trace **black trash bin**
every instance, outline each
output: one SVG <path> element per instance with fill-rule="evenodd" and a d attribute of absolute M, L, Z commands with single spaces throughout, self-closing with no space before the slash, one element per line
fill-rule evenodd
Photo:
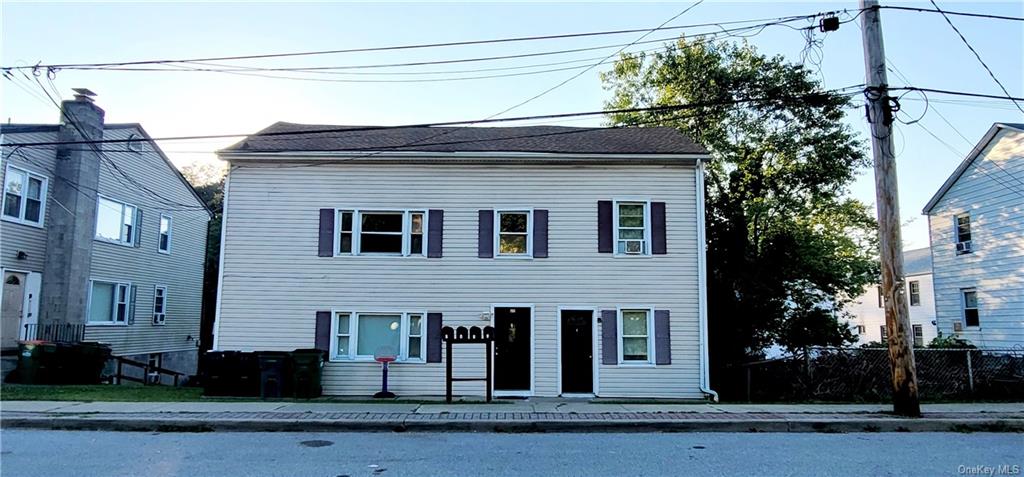
<path fill-rule="evenodd" d="M 234 356 L 231 369 L 233 374 L 231 393 L 232 396 L 243 396 L 250 397 L 260 396 L 261 386 L 261 367 L 257 352 L 237 352 Z"/>
<path fill-rule="evenodd" d="M 288 371 L 288 366 L 290 359 L 290 354 L 286 352 L 265 351 L 257 353 L 260 371 L 260 390 L 259 394 L 261 398 L 265 399 L 269 397 L 274 398 L 280 398 L 286 396 L 286 391 Z"/>
<path fill-rule="evenodd" d="M 327 357 L 326 352 L 318 349 L 297 349 L 291 353 L 292 361 L 292 387 L 295 397 L 307 399 L 318 397 L 322 395 L 322 369 Z"/>
<path fill-rule="evenodd" d="M 81 342 L 64 348 L 62 359 L 64 363 L 63 368 L 65 372 L 64 382 L 72 384 L 99 384 L 107 362 L 111 357 L 112 351 L 111 346 L 97 342 Z"/>

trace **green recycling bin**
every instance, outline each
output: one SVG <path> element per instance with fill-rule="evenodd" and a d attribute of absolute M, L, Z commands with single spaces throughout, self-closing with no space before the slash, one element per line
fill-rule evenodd
<path fill-rule="evenodd" d="M 27 384 L 41 384 L 43 381 L 43 374 L 42 370 L 43 366 L 43 351 L 42 346 L 46 342 L 33 340 L 34 341 L 19 341 L 19 351 L 17 369 L 17 375 L 20 383 Z"/>
<path fill-rule="evenodd" d="M 291 352 L 292 362 L 292 389 L 296 398 L 310 399 L 322 396 L 322 372 L 326 357 L 326 353 L 318 349 L 299 349 Z"/>

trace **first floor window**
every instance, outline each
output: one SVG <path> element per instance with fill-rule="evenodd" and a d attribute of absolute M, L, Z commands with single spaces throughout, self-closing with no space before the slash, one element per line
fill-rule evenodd
<path fill-rule="evenodd" d="M 498 256 L 528 256 L 530 251 L 530 211 L 497 211 L 497 217 L 499 225 L 497 230 Z"/>
<path fill-rule="evenodd" d="M 380 355 L 392 355 L 401 361 L 419 361 L 423 359 L 425 342 L 423 335 L 424 326 L 422 313 L 364 313 L 340 312 L 335 315 L 333 348 L 331 355 L 336 359 L 371 360 Z"/>
<path fill-rule="evenodd" d="M 915 347 L 920 347 L 924 346 L 923 326 L 919 324 L 912 325 L 913 337 L 913 342 Z"/>
<path fill-rule="evenodd" d="M 909 290 L 909 302 L 910 306 L 920 306 L 921 302 L 920 287 L 920 283 L 917 281 L 910 281 L 908 286 Z"/>
<path fill-rule="evenodd" d="M 621 335 L 621 362 L 626 363 L 647 363 L 651 362 L 651 318 L 651 310 L 620 310 Z"/>
<path fill-rule="evenodd" d="M 875 288 L 877 288 L 877 295 L 878 307 L 880 308 L 884 308 L 884 301 L 882 287 L 880 286 Z"/>
<path fill-rule="evenodd" d="M 422 255 L 426 252 L 425 227 L 426 217 L 424 211 L 388 211 L 340 210 L 337 217 L 339 238 L 337 254 L 342 255 L 378 254 L 389 255 Z"/>
<path fill-rule="evenodd" d="M 14 221 L 39 225 L 43 224 L 47 179 L 43 176 L 12 166 L 7 169 L 4 183 L 3 216 Z"/>
<path fill-rule="evenodd" d="M 647 228 L 648 224 L 647 215 L 648 204 L 644 202 L 616 202 L 616 218 L 615 222 L 617 246 L 616 254 L 645 255 L 650 254 L 647 237 Z"/>
<path fill-rule="evenodd" d="M 154 292 L 153 323 L 159 325 L 165 323 L 166 318 L 166 314 L 165 310 L 166 306 L 166 300 L 167 288 L 162 286 L 156 286 Z"/>
<path fill-rule="evenodd" d="M 96 233 L 97 238 L 124 244 L 129 244 L 133 242 L 136 234 L 137 208 L 132 205 L 100 197 L 98 201 Z"/>
<path fill-rule="evenodd" d="M 89 323 L 125 323 L 128 319 L 131 284 L 113 282 L 93 281 L 92 283 L 89 306 Z"/>
<path fill-rule="evenodd" d="M 976 289 L 964 289 L 962 292 L 962 303 L 964 320 L 964 324 L 969 327 L 977 327 L 980 325 L 979 312 L 977 293 Z"/>
<path fill-rule="evenodd" d="M 856 327 L 858 334 L 864 334 L 866 331 L 866 327 L 863 325 L 857 325 Z"/>

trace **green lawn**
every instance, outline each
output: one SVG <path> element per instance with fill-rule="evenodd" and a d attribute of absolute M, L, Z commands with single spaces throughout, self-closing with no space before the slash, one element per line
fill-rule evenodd
<path fill-rule="evenodd" d="M 155 402 L 196 401 L 201 399 L 202 389 L 190 387 L 150 386 L 134 385 L 41 385 L 3 384 L 0 388 L 0 399 L 4 400 L 61 401 L 110 401 Z"/>

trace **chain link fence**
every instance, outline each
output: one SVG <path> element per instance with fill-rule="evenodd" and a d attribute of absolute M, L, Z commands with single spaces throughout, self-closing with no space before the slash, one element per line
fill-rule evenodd
<path fill-rule="evenodd" d="M 798 355 L 750 363 L 730 369 L 726 396 L 733 401 L 767 402 L 782 401 L 809 401 L 884 402 L 890 400 L 892 387 L 889 357 L 887 348 L 810 348 Z M 1024 349 L 941 349 L 918 348 L 914 350 L 920 398 L 926 400 L 1024 400 Z"/>

